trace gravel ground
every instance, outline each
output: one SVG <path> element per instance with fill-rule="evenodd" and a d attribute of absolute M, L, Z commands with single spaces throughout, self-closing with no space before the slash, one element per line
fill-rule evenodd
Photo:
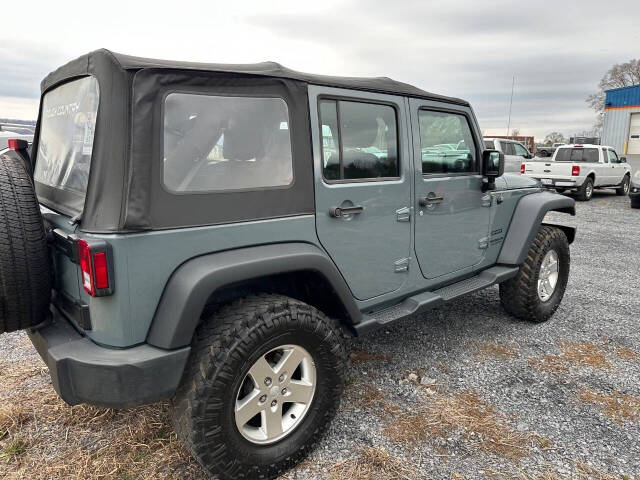
<path fill-rule="evenodd" d="M 554 317 L 545 324 L 535 325 L 512 320 L 500 307 L 497 287 L 489 289 L 355 342 L 344 403 L 324 440 L 306 462 L 285 477 L 300 479 L 341 478 L 523 478 L 557 479 L 572 478 L 635 478 L 640 472 L 640 333 L 636 323 L 640 309 L 638 267 L 640 263 L 640 210 L 630 210 L 628 198 L 598 191 L 591 202 L 578 204 L 576 223 L 580 231 L 572 248 L 572 270 L 564 300 Z M 0 358 L 5 362 L 40 362 L 21 333 L 1 337 Z M 380 465 L 362 452 L 390 455 Z M 360 471 L 350 467 L 360 462 Z M 0 384 L 0 398 L 6 395 Z"/>

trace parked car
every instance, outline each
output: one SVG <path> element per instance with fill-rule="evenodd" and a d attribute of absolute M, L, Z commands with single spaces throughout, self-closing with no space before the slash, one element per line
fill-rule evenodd
<path fill-rule="evenodd" d="M 520 172 L 521 166 L 523 161 L 534 158 L 534 155 L 521 143 L 513 140 L 493 138 L 484 138 L 485 149 L 494 149 L 503 153 L 505 158 L 505 172 Z"/>
<path fill-rule="evenodd" d="M 625 157 L 619 157 L 612 147 L 596 145 L 569 145 L 558 148 L 551 160 L 528 161 L 522 164 L 521 173 L 532 178 L 538 179 L 545 187 L 554 189 L 560 193 L 569 191 L 577 193 L 577 198 L 582 201 L 587 201 L 591 199 L 595 188 L 615 188 L 618 195 L 627 195 L 630 189 L 631 177 L 631 168 L 627 163 Z"/>
<path fill-rule="evenodd" d="M 553 143 L 552 145 L 548 146 L 540 146 L 536 148 L 536 154 L 541 157 L 548 157 L 552 156 L 559 147 L 566 145 L 566 143 L 565 143 L 559 142 L 561 143 Z"/>
<path fill-rule="evenodd" d="M 41 114 L 28 168 L 8 154 L 0 155 L 0 194 L 6 209 L 0 220 L 0 281 L 3 293 L 0 331 L 25 330 L 49 369 L 54 387 L 67 403 L 119 408 L 172 399 L 172 420 L 180 439 L 204 467 L 224 479 L 274 478 L 303 458 L 316 443 L 337 410 L 345 378 L 348 340 L 499 283 L 501 305 L 517 319 L 546 322 L 560 305 L 568 281 L 574 228 L 542 222 L 549 210 L 575 215 L 574 199 L 542 190 L 538 182 L 522 176 L 503 176 L 505 159 L 500 151 L 485 149 L 473 110 L 465 100 L 436 95 L 386 78 L 342 78 L 298 73 L 271 62 L 252 65 L 195 64 L 138 58 L 99 50 L 64 65 L 42 81 L 41 112 L 56 111 L 56 115 Z"/>
<path fill-rule="evenodd" d="M 640 171 L 637 171 L 634 175 L 631 181 L 630 190 L 629 195 L 632 208 L 640 208 Z"/>

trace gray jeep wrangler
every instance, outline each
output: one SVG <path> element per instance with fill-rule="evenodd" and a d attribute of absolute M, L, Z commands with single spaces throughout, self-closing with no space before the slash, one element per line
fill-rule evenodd
<path fill-rule="evenodd" d="M 54 388 L 68 404 L 87 403 L 116 409 L 171 399 L 176 432 L 203 467 L 225 479 L 272 478 L 298 462 L 316 443 L 336 411 L 343 387 L 348 338 L 361 335 L 498 283 L 505 311 L 525 321 L 542 322 L 552 317 L 563 296 L 568 277 L 574 228 L 543 223 L 549 210 L 575 215 L 573 199 L 543 191 L 537 181 L 517 175 L 504 175 L 504 155 L 484 148 L 480 128 L 468 102 L 437 95 L 385 78 L 344 78 L 303 74 L 270 62 L 252 65 L 195 64 L 137 58 L 99 50 L 68 63 L 45 78 L 34 144 L 12 143 L 13 150 L 0 156 L 0 229 L 1 333 L 25 329 L 50 371 Z"/>

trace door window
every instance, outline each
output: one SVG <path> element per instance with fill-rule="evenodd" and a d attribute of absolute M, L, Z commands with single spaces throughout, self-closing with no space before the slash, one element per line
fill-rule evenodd
<path fill-rule="evenodd" d="M 620 163 L 617 154 L 612 150 L 608 150 L 608 157 L 611 163 L 615 164 Z"/>
<path fill-rule="evenodd" d="M 420 141 L 421 145 L 422 169 L 422 174 L 477 173 L 476 160 L 476 148 L 468 121 L 464 115 L 451 113 L 426 110 L 419 110 Z"/>
<path fill-rule="evenodd" d="M 528 152 L 525 147 L 518 143 L 512 143 L 513 147 L 515 151 L 515 155 L 524 157 L 528 156 Z"/>
<path fill-rule="evenodd" d="M 352 101 L 321 100 L 319 105 L 322 142 L 323 175 L 326 180 L 333 181 L 398 178 L 399 174 L 398 141 L 396 111 L 392 106 Z"/>
<path fill-rule="evenodd" d="M 502 150 L 505 155 L 515 155 L 515 150 L 513 144 L 510 142 L 502 141 L 500 142 L 502 149 Z"/>

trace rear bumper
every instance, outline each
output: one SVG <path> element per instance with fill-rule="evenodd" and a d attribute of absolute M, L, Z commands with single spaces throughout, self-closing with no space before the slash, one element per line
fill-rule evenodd
<path fill-rule="evenodd" d="M 559 188 L 563 188 L 567 189 L 578 188 L 581 184 L 578 183 L 577 180 L 569 178 L 546 178 L 542 176 L 536 176 L 535 178 L 540 181 L 543 187 L 552 189 Z"/>
<path fill-rule="evenodd" d="M 59 312 L 56 308 L 52 306 L 53 320 L 40 328 L 28 332 L 30 339 L 49 369 L 53 385 L 57 393 L 70 405 L 85 403 L 108 408 L 126 408 L 142 404 L 151 403 L 170 398 L 178 387 L 190 352 L 190 347 L 173 350 L 164 350 L 145 344 L 125 349 L 111 349 L 96 344 L 86 337 L 82 336 Z"/>

